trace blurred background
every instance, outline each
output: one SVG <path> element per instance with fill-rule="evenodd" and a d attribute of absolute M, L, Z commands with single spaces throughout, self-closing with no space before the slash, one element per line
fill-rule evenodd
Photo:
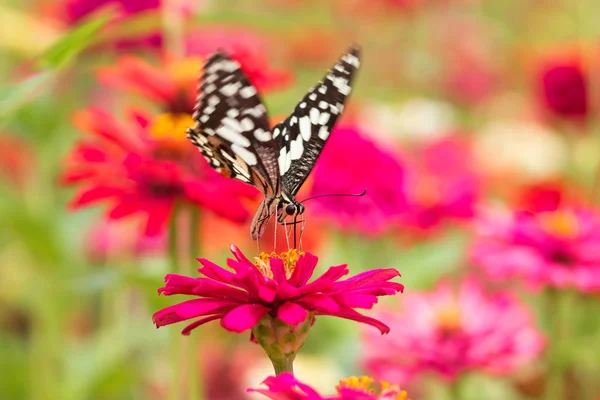
<path fill-rule="evenodd" d="M 302 248 L 320 257 L 319 270 L 347 262 L 353 274 L 372 268 L 398 268 L 406 292 L 380 303 L 371 313 L 393 329 L 383 338 L 375 329 L 329 317 L 319 317 L 295 365 L 298 378 L 327 394 L 339 380 L 350 375 L 365 374 L 402 385 L 413 399 L 600 399 L 600 269 L 599 168 L 600 8 L 596 0 L 330 0 L 189 1 L 185 0 L 61 0 L 52 2 L 7 0 L 0 4 L 0 366 L 0 399 L 243 399 L 272 372 L 268 359 L 247 336 L 223 331 L 218 323 L 208 324 L 183 338 L 178 325 L 155 329 L 150 316 L 162 307 L 184 300 L 156 295 L 167 272 L 197 276 L 195 257 L 204 257 L 224 267 L 231 242 L 252 257 L 257 245 L 249 238 L 250 220 L 261 198 L 257 190 L 214 173 L 186 139 L 201 64 L 214 50 L 223 49 L 235 58 L 258 89 L 274 123 L 287 116 L 306 92 L 353 42 L 361 45 L 363 61 L 343 117 L 298 198 L 327 193 L 368 193 L 362 198 L 325 198 L 308 201 Z M 261 251 L 288 249 L 281 227 L 276 244 L 272 229 L 261 239 Z"/>

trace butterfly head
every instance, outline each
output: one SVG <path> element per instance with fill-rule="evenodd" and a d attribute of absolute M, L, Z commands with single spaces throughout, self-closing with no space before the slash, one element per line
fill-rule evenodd
<path fill-rule="evenodd" d="M 282 199 L 278 206 L 278 221 L 282 222 L 288 217 L 295 217 L 304 213 L 305 208 L 304 205 L 298 202 L 294 199 L 288 200 Z"/>

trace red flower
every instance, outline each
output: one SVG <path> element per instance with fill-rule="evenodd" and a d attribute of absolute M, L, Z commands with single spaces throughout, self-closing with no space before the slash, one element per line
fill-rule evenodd
<path fill-rule="evenodd" d="M 181 331 L 186 335 L 195 328 L 205 323 L 219 319 L 225 329 L 235 332 L 243 332 L 252 328 L 267 314 L 290 326 L 297 326 L 315 315 L 331 315 L 371 325 L 377 328 L 383 333 L 389 333 L 389 328 L 382 322 L 358 313 L 355 308 L 371 309 L 378 300 L 377 296 L 392 295 L 403 290 L 403 285 L 389 281 L 400 274 L 394 269 L 377 269 L 361 273 L 345 280 L 339 280 L 350 272 L 346 265 L 333 266 L 318 278 L 310 282 L 318 260 L 314 255 L 291 250 L 280 255 L 261 253 L 253 262 L 246 258 L 237 247 L 232 245 L 231 250 L 235 257 L 227 262 L 234 272 L 225 269 L 205 259 L 197 259 L 203 266 L 198 270 L 204 277 L 195 278 L 172 274 L 165 276 L 166 285 L 158 291 L 166 295 L 183 294 L 199 297 L 162 309 L 154 314 L 153 320 L 157 327 L 200 317 Z"/>
<path fill-rule="evenodd" d="M 537 78 L 538 82 L 541 101 L 548 111 L 558 117 L 569 119 L 581 120 L 587 117 L 589 110 L 588 76 L 579 57 L 575 56 L 558 56 L 544 60 L 539 69 Z"/>
<path fill-rule="evenodd" d="M 129 112 L 129 125 L 120 124 L 109 112 L 98 109 L 91 109 L 75 114 L 75 124 L 95 137 L 91 140 L 85 140 L 78 144 L 71 154 L 70 161 L 63 178 L 66 183 L 73 184 L 78 183 L 82 186 L 70 205 L 76 208 L 107 200 L 110 204 L 108 219 L 119 219 L 135 213 L 145 214 L 147 218 L 145 232 L 149 237 L 164 231 L 176 201 L 183 201 L 200 206 L 232 221 L 243 222 L 250 216 L 243 203 L 243 198 L 254 198 L 257 192 L 252 187 L 220 176 L 208 166 L 197 151 L 190 146 L 184 138 L 179 139 L 168 136 L 173 132 L 182 132 L 193 123 L 185 118 L 173 120 L 162 116 L 153 121 L 146 115 L 138 111 Z"/>

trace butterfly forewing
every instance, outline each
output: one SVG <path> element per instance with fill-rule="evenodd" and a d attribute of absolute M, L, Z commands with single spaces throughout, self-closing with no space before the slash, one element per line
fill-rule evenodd
<path fill-rule="evenodd" d="M 284 188 L 292 195 L 296 194 L 308 176 L 321 152 L 336 122 L 343 110 L 345 101 L 351 90 L 351 86 L 354 74 L 360 64 L 358 47 L 353 47 L 337 61 L 322 80 L 305 95 L 288 118 L 273 128 L 273 136 L 278 144 L 278 165 Z"/>
<path fill-rule="evenodd" d="M 204 66 L 194 118 L 196 126 L 188 130 L 188 137 L 199 149 L 211 166 L 223 174 L 254 185 L 267 195 L 277 191 L 279 177 L 276 154 L 277 150 L 276 144 L 272 139 L 266 109 L 257 93 L 256 89 L 249 81 L 241 69 L 238 62 L 221 53 L 215 53 L 208 60 Z"/>

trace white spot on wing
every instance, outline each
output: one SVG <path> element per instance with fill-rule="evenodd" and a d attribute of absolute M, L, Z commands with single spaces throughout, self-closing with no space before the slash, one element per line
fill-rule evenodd
<path fill-rule="evenodd" d="M 309 141 L 312 133 L 312 129 L 310 120 L 308 116 L 304 116 L 300 118 L 299 119 L 299 127 L 302 138 L 306 141 Z"/>
<path fill-rule="evenodd" d="M 271 133 L 260 128 L 258 128 L 254 131 L 254 135 L 257 140 L 263 142 L 267 142 L 271 140 Z"/>
<path fill-rule="evenodd" d="M 237 144 L 233 144 L 231 147 L 232 151 L 249 165 L 254 165 L 258 162 L 257 161 L 256 155 L 245 148 L 240 146 Z"/>
<path fill-rule="evenodd" d="M 291 160 L 297 160 L 301 158 L 303 151 L 303 141 L 301 136 L 298 136 L 297 138 L 290 143 L 290 150 Z"/>
<path fill-rule="evenodd" d="M 317 124 L 319 119 L 320 113 L 318 109 L 316 108 L 311 108 L 310 112 L 309 112 L 311 124 Z"/>
<path fill-rule="evenodd" d="M 320 101 L 318 107 L 319 105 L 319 108 L 323 109 L 327 109 L 328 107 L 328 103 L 324 101 Z"/>
<path fill-rule="evenodd" d="M 330 114 L 326 112 L 322 112 L 319 119 L 318 123 L 321 125 L 325 125 L 329 120 L 330 116 Z"/>
<path fill-rule="evenodd" d="M 246 147 L 250 145 L 250 141 L 237 131 L 232 130 L 232 129 L 225 125 L 223 125 L 217 129 L 216 133 L 222 138 L 229 141 L 233 144 L 238 144 L 239 146 Z"/>
<path fill-rule="evenodd" d="M 330 133 L 327 127 L 325 126 L 321 126 L 318 135 L 320 139 L 325 140 L 327 139 Z"/>
<path fill-rule="evenodd" d="M 245 118 L 241 120 L 241 125 L 244 131 L 249 131 L 253 129 L 254 127 L 254 122 L 249 118 Z"/>
<path fill-rule="evenodd" d="M 349 85 L 348 84 L 348 80 L 342 77 L 336 77 L 333 82 L 333 86 L 335 86 L 342 95 L 347 95 L 349 94 L 351 89 Z"/>
<path fill-rule="evenodd" d="M 255 95 L 256 95 L 257 91 L 256 90 L 253 86 L 248 86 L 243 88 L 242 88 L 239 93 L 240 93 L 240 96 L 247 99 Z"/>

